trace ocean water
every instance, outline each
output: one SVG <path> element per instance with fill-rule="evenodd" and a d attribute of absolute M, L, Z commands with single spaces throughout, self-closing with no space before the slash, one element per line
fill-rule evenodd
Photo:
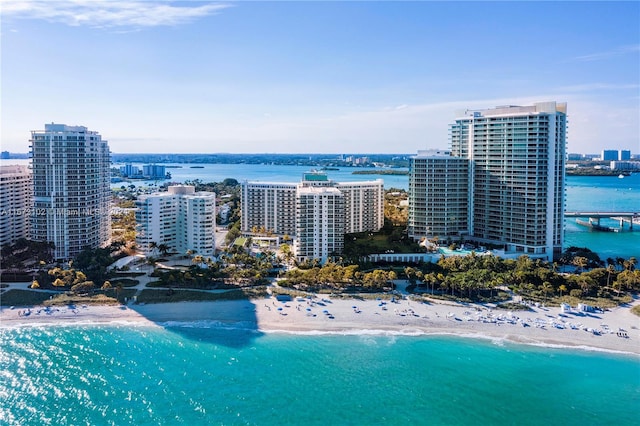
<path fill-rule="evenodd" d="M 255 331 L 191 323 L 157 326 L 116 325 L 0 328 L 0 424 L 5 425 L 399 425 L 411 424 L 444 425 L 530 425 L 551 424 L 574 425 L 633 425 L 640 416 L 640 362 L 638 357 L 570 350 L 520 346 L 501 342 L 436 336 L 262 334 Z"/>

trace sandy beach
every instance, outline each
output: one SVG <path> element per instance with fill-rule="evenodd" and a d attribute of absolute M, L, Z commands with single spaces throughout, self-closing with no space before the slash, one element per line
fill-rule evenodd
<path fill-rule="evenodd" d="M 331 299 L 325 295 L 310 299 L 294 299 L 285 303 L 272 298 L 250 300 L 117 306 L 84 306 L 49 308 L 40 307 L 22 308 L 2 308 L 0 315 L 0 327 L 12 327 L 46 325 L 93 324 L 121 323 L 135 325 L 165 326 L 183 322 L 207 321 L 209 325 L 253 329 L 263 332 L 278 332 L 312 334 L 365 334 L 454 335 L 553 347 L 573 347 L 588 350 L 599 350 L 640 355 L 640 319 L 630 312 L 629 307 L 620 307 L 600 313 L 562 313 L 558 307 L 532 307 L 530 311 L 515 311 L 493 310 L 485 306 L 470 304 L 421 303 L 404 299 L 394 301 L 343 299 Z"/>

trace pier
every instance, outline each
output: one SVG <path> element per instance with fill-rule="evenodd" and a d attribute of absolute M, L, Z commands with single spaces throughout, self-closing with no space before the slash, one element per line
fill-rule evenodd
<path fill-rule="evenodd" d="M 640 226 L 640 212 L 565 212 L 565 217 L 575 217 L 578 224 L 589 227 L 593 229 L 608 232 L 617 232 L 623 229 L 625 224 L 629 223 L 629 229 L 632 230 L 634 225 Z M 610 218 L 619 222 L 619 228 L 600 225 L 600 218 Z M 587 218 L 588 220 L 582 220 L 579 218 Z"/>

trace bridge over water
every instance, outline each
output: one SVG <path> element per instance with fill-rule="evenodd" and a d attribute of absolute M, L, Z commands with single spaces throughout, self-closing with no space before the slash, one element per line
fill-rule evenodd
<path fill-rule="evenodd" d="M 623 229 L 625 223 L 629 223 L 629 227 L 632 231 L 634 224 L 640 226 L 640 212 L 615 212 L 611 211 L 607 212 L 600 211 L 600 212 L 582 212 L 565 212 L 565 218 L 572 217 L 577 218 L 576 222 L 582 225 L 588 226 L 598 230 L 609 231 L 613 231 L 617 232 L 619 229 Z M 600 225 L 600 218 L 610 218 L 619 221 L 620 228 L 613 228 Z M 588 221 L 582 221 L 578 218 L 588 218 Z"/>

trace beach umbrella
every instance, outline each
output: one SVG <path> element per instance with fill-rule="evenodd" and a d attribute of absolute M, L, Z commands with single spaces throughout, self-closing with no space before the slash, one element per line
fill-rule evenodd
<path fill-rule="evenodd" d="M 282 307 L 278 307 L 277 310 L 281 311 L 284 309 Z"/>
<path fill-rule="evenodd" d="M 307 311 L 311 311 L 313 309 L 309 308 L 306 308 Z"/>
<path fill-rule="evenodd" d="M 352 306 L 353 309 L 357 309 L 357 306 Z"/>

